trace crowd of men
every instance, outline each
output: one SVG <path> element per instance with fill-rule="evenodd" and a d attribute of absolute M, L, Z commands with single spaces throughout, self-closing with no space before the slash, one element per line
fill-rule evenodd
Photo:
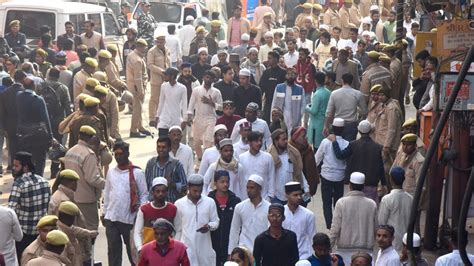
<path fill-rule="evenodd" d="M 405 106 L 412 102 L 419 113 L 433 109 L 433 81 L 438 62 L 427 49 L 414 54 L 416 35 L 420 27 L 426 31 L 431 29 L 420 8 L 405 14 L 403 36 L 396 42 L 394 2 L 388 0 L 377 6 L 366 0 L 329 0 L 324 3 L 261 0 L 251 22 L 244 18 L 241 4 L 227 2 L 230 17 L 225 25 L 217 14 L 204 9 L 202 17 L 186 16 L 184 27 L 167 26 L 168 34 L 154 32 L 157 24 L 147 1 L 139 3 L 138 30 L 129 27 L 130 4 L 123 2 L 118 20 L 126 30 L 126 42 L 120 52 L 116 45 L 107 45 L 91 20 L 83 23 L 85 32 L 76 34 L 74 22 L 65 22 L 65 33 L 52 40 L 51 25 L 40 26 L 41 36 L 37 49 L 28 48 L 19 20 L 9 21 L 9 31 L 0 40 L 0 148 L 6 138 L 9 158 L 7 164 L 14 180 L 7 207 L 0 207 L 0 265 L 91 265 L 100 222 L 106 229 L 108 265 L 121 265 L 124 244 L 130 265 L 250 266 L 331 265 L 413 265 L 429 265 L 422 255 L 422 237 L 414 232 L 412 255 L 407 250 L 407 227 L 416 185 L 424 159 L 425 144 L 418 135 L 418 116 L 406 119 Z M 130 146 L 120 134 L 119 118 L 131 113 L 130 138 L 146 138 L 157 128 L 156 154 L 141 168 L 131 162 Z M 437 259 L 436 265 L 462 265 L 457 248 L 458 240 L 455 229 L 451 240 L 453 252 Z M 314 213 L 306 207 L 310 201 L 322 202 L 323 213 Z M 316 228 L 315 215 L 323 215 L 328 235 Z M 51 187 L 44 174 L 46 158 L 51 160 Z M 414 60 L 423 69 L 420 77 L 411 77 Z M 424 212 L 428 190 L 423 189 L 422 201 L 417 208 Z M 147 112 L 143 107 L 147 89 L 150 93 Z M 322 199 L 314 197 L 319 184 Z M 282 21 L 286 27 L 282 32 L 276 28 Z M 121 55 L 125 65 L 116 65 Z M 467 232 L 459 242 L 467 242 Z"/>

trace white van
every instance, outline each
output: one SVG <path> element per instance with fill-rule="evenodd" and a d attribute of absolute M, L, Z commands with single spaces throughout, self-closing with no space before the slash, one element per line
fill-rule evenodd
<path fill-rule="evenodd" d="M 9 30 L 8 25 L 11 20 L 19 20 L 21 23 L 21 31 L 27 36 L 27 44 L 31 47 L 35 47 L 40 37 L 39 28 L 43 25 L 47 25 L 51 27 L 53 38 L 54 41 L 57 36 L 65 33 L 65 28 L 64 23 L 71 20 L 75 25 L 75 30 L 77 34 L 83 33 L 83 22 L 87 20 L 93 21 L 95 25 L 95 30 L 103 35 L 104 41 L 106 44 L 114 44 L 118 45 L 120 55 L 116 57 L 121 60 L 121 52 L 125 39 L 118 24 L 115 16 L 112 11 L 103 6 L 82 3 L 55 1 L 48 0 L 46 1 L 21 1 L 7 2 L 0 4 L 0 31 L 6 34 Z M 117 62 L 121 66 L 121 62 Z"/>

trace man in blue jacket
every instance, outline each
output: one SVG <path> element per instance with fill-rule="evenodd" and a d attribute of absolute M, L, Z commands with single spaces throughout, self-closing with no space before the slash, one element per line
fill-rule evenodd
<path fill-rule="evenodd" d="M 284 121 L 287 126 L 289 136 L 292 129 L 301 125 L 301 121 L 304 111 L 306 103 L 305 102 L 305 95 L 303 87 L 295 83 L 296 77 L 296 70 L 293 68 L 288 68 L 286 71 L 285 82 L 277 85 L 273 97 L 272 106 L 272 110 L 276 107 L 280 108 L 283 112 Z"/>

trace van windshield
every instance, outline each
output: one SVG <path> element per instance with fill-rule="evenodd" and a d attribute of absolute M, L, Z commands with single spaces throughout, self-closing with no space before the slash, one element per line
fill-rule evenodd
<path fill-rule="evenodd" d="M 150 12 L 153 16 L 157 22 L 178 23 L 180 22 L 181 15 L 182 9 L 180 5 L 166 3 L 150 2 L 151 6 Z M 135 12 L 134 17 L 136 20 L 143 12 L 140 5 L 138 5 Z"/>
<path fill-rule="evenodd" d="M 25 34 L 28 39 L 40 39 L 40 27 L 44 25 L 50 26 L 53 39 L 55 39 L 56 25 L 55 13 L 35 11 L 15 10 L 8 10 L 5 27 L 5 33 L 9 32 L 8 24 L 13 20 L 19 20 L 21 23 L 21 27 L 20 31 Z"/>

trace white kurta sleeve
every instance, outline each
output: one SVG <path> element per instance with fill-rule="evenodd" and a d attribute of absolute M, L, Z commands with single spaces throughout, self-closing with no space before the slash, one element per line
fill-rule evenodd
<path fill-rule="evenodd" d="M 202 195 L 206 195 L 206 197 L 211 190 L 210 187 L 210 185 L 212 181 L 213 175 L 215 171 L 213 170 L 215 169 L 212 164 L 207 170 L 205 174 L 203 179 L 204 179 Z"/>
<path fill-rule="evenodd" d="M 176 239 L 180 241 L 184 241 L 180 238 L 182 238 L 182 212 L 180 209 L 184 207 L 176 205 L 177 209 L 177 212 L 174 221 L 174 226 L 176 231 L 175 238 Z"/>
<path fill-rule="evenodd" d="M 217 209 L 217 207 L 213 200 L 212 201 L 210 205 L 211 206 L 210 215 L 210 220 L 208 224 L 209 226 L 211 231 L 214 231 L 218 229 L 220 220 L 218 216 Z"/>
<path fill-rule="evenodd" d="M 143 240 L 143 236 L 144 218 L 143 213 L 139 207 L 139 209 L 137 213 L 136 219 L 133 232 L 133 240 L 138 251 L 140 251 L 142 247 Z"/>
<path fill-rule="evenodd" d="M 187 164 L 186 175 L 188 176 L 192 174 L 194 174 L 194 159 L 193 155 L 192 150 L 188 150 L 191 151 L 188 153 L 187 160 Z"/>
<path fill-rule="evenodd" d="M 268 185 L 268 196 L 273 198 L 274 196 L 275 198 L 275 166 L 272 158 L 270 158 L 268 168 L 268 176 L 269 180 Z"/>
<path fill-rule="evenodd" d="M 148 202 L 148 193 L 146 181 L 144 174 L 144 172 L 140 170 L 135 170 L 134 174 L 138 190 L 139 198 L 140 202 L 140 206 Z"/>
<path fill-rule="evenodd" d="M 188 104 L 187 99 L 187 92 L 185 87 L 183 85 L 183 88 L 181 96 L 181 101 L 180 101 L 181 106 L 180 111 L 181 109 L 181 115 L 182 121 L 186 121 L 187 120 L 186 113 L 188 112 L 186 112 Z"/>
<path fill-rule="evenodd" d="M 312 240 L 317 231 L 316 228 L 316 219 L 314 214 L 310 216 L 307 216 L 310 218 L 308 223 L 307 224 L 308 228 L 305 228 L 310 240 L 311 239 Z"/>
<path fill-rule="evenodd" d="M 238 204 L 235 208 L 231 224 L 230 232 L 229 237 L 228 254 L 230 255 L 233 249 L 238 246 L 239 238 L 240 233 L 242 225 L 241 214 L 240 215 L 242 205 Z"/>
<path fill-rule="evenodd" d="M 160 118 L 162 110 L 163 110 L 163 106 L 165 103 L 165 98 L 167 93 L 162 91 L 162 93 L 160 93 L 159 100 L 159 101 L 158 107 L 156 113 L 156 118 Z M 163 84 L 160 89 L 161 90 L 162 90 L 164 86 L 163 85 L 167 86 L 167 84 Z"/>

